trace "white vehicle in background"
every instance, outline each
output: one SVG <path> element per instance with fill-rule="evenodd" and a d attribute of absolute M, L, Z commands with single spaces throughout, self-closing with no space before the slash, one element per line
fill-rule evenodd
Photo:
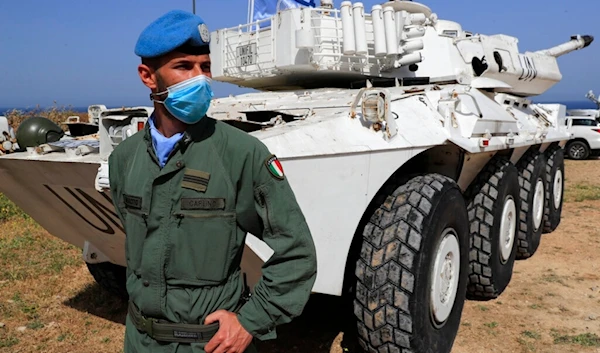
<path fill-rule="evenodd" d="M 587 117 L 595 119 L 600 123 L 600 100 L 597 98 L 592 90 L 591 90 L 584 96 L 592 102 L 597 105 L 597 109 L 567 109 L 567 116 L 580 117 Z"/>
<path fill-rule="evenodd" d="M 321 7 L 288 9 L 260 21 L 211 32 L 212 79 L 263 91 L 213 100 L 208 116 L 229 124 L 257 137 L 279 158 L 314 237 L 318 259 L 318 272 L 313 292 L 352 298 L 347 312 L 353 319 L 364 352 L 450 352 L 458 330 L 465 300 L 491 300 L 501 295 L 511 280 L 515 260 L 529 258 L 536 252 L 543 232 L 551 232 L 560 224 L 564 179 L 563 147 L 570 138 L 564 105 L 534 104 L 529 97 L 544 93 L 562 79 L 557 58 L 591 44 L 592 36 L 573 36 L 569 41 L 546 50 L 520 52 L 517 38 L 503 34 L 486 35 L 465 31 L 460 23 L 439 19 L 428 6 L 412 1 L 390 1 L 366 11 L 362 3 L 345 1 L 335 10 L 331 0 L 321 0 Z M 152 107 L 113 109 L 92 105 L 89 117 L 98 124 L 98 134 L 66 137 L 27 148 L 27 152 L 0 157 L 0 190 L 52 234 L 83 249 L 83 256 L 97 282 L 122 294 L 125 284 L 124 232 L 110 200 L 107 159 L 117 144 L 143 129 Z M 252 282 L 260 276 L 262 263 L 270 257 L 270 249 L 258 238 L 248 234 L 242 267 Z"/>
<path fill-rule="evenodd" d="M 600 155 L 600 101 L 591 90 L 584 96 L 597 105 L 598 109 L 567 109 L 567 119 L 566 123 L 573 135 L 571 140 L 567 144 L 565 149 L 567 158 L 582 160 Z"/>
<path fill-rule="evenodd" d="M 566 123 L 572 135 L 572 139 L 567 142 L 565 149 L 567 157 L 571 159 L 579 160 L 583 160 L 600 155 L 600 123 L 596 118 L 585 116 L 567 116 Z"/>

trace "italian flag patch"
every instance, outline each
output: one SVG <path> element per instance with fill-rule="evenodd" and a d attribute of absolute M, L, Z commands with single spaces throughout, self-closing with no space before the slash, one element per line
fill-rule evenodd
<path fill-rule="evenodd" d="M 266 166 L 270 173 L 276 178 L 282 180 L 284 179 L 284 172 L 280 162 L 276 156 L 272 154 L 265 162 Z"/>

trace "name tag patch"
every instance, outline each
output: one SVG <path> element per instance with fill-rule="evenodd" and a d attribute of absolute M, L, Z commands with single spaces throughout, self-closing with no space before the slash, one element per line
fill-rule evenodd
<path fill-rule="evenodd" d="M 181 210 L 223 210 L 225 207 L 225 198 L 181 198 Z"/>
<path fill-rule="evenodd" d="M 128 208 L 137 209 L 141 209 L 142 207 L 142 199 L 141 197 L 124 194 L 123 193 L 125 206 Z"/>
<path fill-rule="evenodd" d="M 182 187 L 194 190 L 201 192 L 205 192 L 210 178 L 210 173 L 205 172 L 191 169 L 186 169 L 183 178 L 182 183 Z"/>

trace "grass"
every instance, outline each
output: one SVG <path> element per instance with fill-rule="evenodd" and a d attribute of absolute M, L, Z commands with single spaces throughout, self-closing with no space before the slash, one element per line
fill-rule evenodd
<path fill-rule="evenodd" d="M 39 320 L 35 320 L 33 321 L 28 323 L 26 326 L 28 329 L 37 330 L 43 328 L 45 325 L 41 322 Z"/>
<path fill-rule="evenodd" d="M 498 323 L 494 321 L 493 322 L 485 323 L 483 324 L 487 327 L 490 328 L 494 328 L 498 327 Z"/>
<path fill-rule="evenodd" d="M 522 332 L 522 335 L 528 338 L 534 339 L 537 340 L 541 338 L 541 336 L 538 332 L 534 331 L 531 331 L 527 330 Z"/>
<path fill-rule="evenodd" d="M 49 234 L 32 219 L 28 217 L 7 198 L 0 194 L 1 205 L 11 212 L 3 212 L 0 221 L 0 264 L 0 320 L 4 325 L 0 330 L 0 352 L 26 352 L 41 351 L 49 353 L 68 352 L 93 352 L 97 353 L 120 352 L 122 348 L 123 326 L 126 305 L 108 294 L 94 282 L 81 258 L 81 250 Z M 90 343 L 90 349 L 81 350 L 81 346 Z M 26 331 L 22 333 L 17 331 L 17 327 L 25 327 Z"/>
<path fill-rule="evenodd" d="M 600 338 L 597 334 L 591 333 L 585 333 L 577 335 L 561 335 L 553 332 L 554 342 L 556 344 L 576 344 L 581 346 L 590 347 L 600 347 Z"/>
<path fill-rule="evenodd" d="M 13 295 L 12 299 L 22 313 L 26 315 L 28 319 L 36 319 L 38 318 L 38 314 L 37 312 L 38 308 L 37 304 L 33 303 L 29 303 L 23 300 L 19 292 L 17 292 Z"/>
<path fill-rule="evenodd" d="M 574 185 L 569 188 L 565 189 L 565 202 L 580 202 L 592 200 L 600 200 L 600 185 L 594 185 L 586 183 L 579 183 Z"/>
<path fill-rule="evenodd" d="M 527 352 L 536 352 L 536 350 L 535 346 L 533 342 L 527 341 L 520 337 L 518 337 L 517 340 L 517 342 L 523 346 L 526 353 Z"/>
<path fill-rule="evenodd" d="M 68 333 L 62 333 L 57 337 L 57 341 L 60 342 L 61 342 L 67 339 L 72 338 L 72 334 Z"/>
<path fill-rule="evenodd" d="M 563 281 L 568 277 L 562 277 L 557 275 L 553 273 L 549 273 L 551 274 L 543 275 L 542 276 L 541 280 L 545 282 L 554 283 L 558 283 L 566 287 L 570 287 Z"/>
<path fill-rule="evenodd" d="M 22 209 L 17 206 L 3 194 L 0 192 L 0 223 L 8 220 L 12 218 L 29 219 L 30 217 Z"/>
<path fill-rule="evenodd" d="M 4 225 L 3 232 L 0 236 L 0 263 L 4 264 L 0 269 L 0 281 L 30 280 L 46 274 L 60 274 L 65 267 L 75 265 L 80 263 L 79 255 L 81 250 L 59 239 L 47 236 L 40 226 L 33 220 L 28 217 L 23 216 L 22 211 L 13 205 L 6 208 L 13 210 L 11 214 L 3 216 Z M 0 196 L 1 201 L 5 196 Z M 14 222 L 6 222 L 11 219 Z"/>
<path fill-rule="evenodd" d="M 0 263 L 6 264 L 0 267 L 0 281 L 10 281 L 32 279 L 45 274 L 58 274 L 67 266 L 75 265 L 80 260 L 74 255 L 80 251 L 75 247 L 57 238 L 45 236 L 43 229 L 30 217 L 4 195 L 0 193 L 0 225 L 4 228 L 0 236 Z"/>
<path fill-rule="evenodd" d="M 0 336 L 0 348 L 8 348 L 16 345 L 19 343 L 19 339 L 13 336 L 4 337 Z"/>

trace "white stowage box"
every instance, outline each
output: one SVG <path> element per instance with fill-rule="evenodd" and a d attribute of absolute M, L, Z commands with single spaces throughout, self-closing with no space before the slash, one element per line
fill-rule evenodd
<path fill-rule="evenodd" d="M 390 37 L 391 41 L 387 40 L 388 35 L 381 12 L 390 12 L 390 9 L 379 10 L 380 15 L 378 46 L 376 52 L 374 28 L 371 13 L 366 13 L 362 3 L 344 2 L 341 10 L 329 10 L 310 8 L 295 8 L 282 11 L 269 19 L 253 23 L 215 31 L 211 35 L 212 74 L 214 80 L 234 83 L 241 86 L 264 89 L 289 88 L 293 81 L 314 80 L 305 75 L 320 72 L 328 72 L 339 77 L 357 76 L 366 74 L 380 76 L 383 71 L 388 69 L 398 50 L 397 38 Z M 396 28 L 389 30 L 395 34 Z"/>
<path fill-rule="evenodd" d="M 281 69 L 298 71 L 315 70 L 310 63 L 310 49 L 298 48 L 295 34 L 297 30 L 305 30 L 312 29 L 311 21 L 311 13 L 310 9 L 299 9 L 296 11 L 282 11 L 280 16 L 277 17 L 279 22 L 281 22 L 281 26 L 278 26 L 274 33 L 276 33 L 274 40 L 274 57 L 276 68 Z M 313 39 L 314 45 L 318 45 L 318 40 Z"/>
<path fill-rule="evenodd" d="M 310 63 L 310 53 L 318 43 L 316 42 L 321 34 L 319 29 L 312 25 L 311 13 L 310 9 L 294 9 L 283 11 L 270 19 L 270 23 L 264 20 L 250 24 L 215 31 L 211 33 L 212 79 L 219 81 L 234 82 L 272 77 L 278 75 L 282 69 L 292 69 L 296 71 L 315 70 Z"/>
<path fill-rule="evenodd" d="M 273 51 L 273 34 L 270 28 L 265 28 L 252 31 L 247 31 L 247 25 L 239 28 L 230 28 L 221 30 L 211 33 L 211 50 L 213 79 L 220 81 L 225 81 L 234 82 L 241 79 L 254 76 L 258 73 L 264 74 L 275 67 Z"/>

